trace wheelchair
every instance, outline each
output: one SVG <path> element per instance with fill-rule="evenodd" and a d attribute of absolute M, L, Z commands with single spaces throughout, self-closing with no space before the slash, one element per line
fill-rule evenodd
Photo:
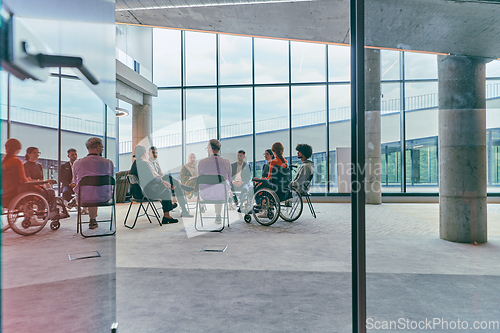
<path fill-rule="evenodd" d="M 69 217 L 69 215 L 61 197 L 52 197 L 47 190 L 42 186 L 48 181 L 33 181 L 26 183 L 16 182 L 17 176 L 9 177 L 5 175 L 10 173 L 4 170 L 3 199 L 4 208 L 2 212 L 2 233 L 10 228 L 19 235 L 32 235 L 43 229 L 49 220 L 51 220 L 50 226 L 51 230 L 57 230 L 60 226 L 60 220 Z"/>
<path fill-rule="evenodd" d="M 255 192 L 250 202 L 250 211 L 245 213 L 244 221 L 250 224 L 252 215 L 259 224 L 269 226 L 275 223 L 279 217 L 288 222 L 292 222 L 296 220 L 301 216 L 303 208 L 302 196 L 299 191 L 290 186 L 291 180 L 290 168 L 284 168 L 274 165 L 272 174 L 275 175 L 268 181 L 256 178 L 253 179 L 254 183 Z"/>

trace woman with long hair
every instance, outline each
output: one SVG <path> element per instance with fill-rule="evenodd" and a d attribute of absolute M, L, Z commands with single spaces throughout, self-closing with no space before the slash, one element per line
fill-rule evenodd
<path fill-rule="evenodd" d="M 282 169 L 288 169 L 288 162 L 283 156 L 284 149 L 283 145 L 279 142 L 275 142 L 272 146 L 271 150 L 272 150 L 274 157 L 269 164 L 269 171 L 266 177 L 262 178 L 254 178 L 254 190 L 255 192 L 261 188 L 266 187 L 276 189 L 276 183 L 273 187 L 273 179 L 279 176 L 275 174 L 277 170 Z"/>

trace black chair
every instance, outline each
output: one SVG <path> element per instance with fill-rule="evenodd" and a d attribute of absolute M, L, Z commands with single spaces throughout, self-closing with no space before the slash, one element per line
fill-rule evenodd
<path fill-rule="evenodd" d="M 78 183 L 78 193 L 79 193 L 77 201 L 78 205 L 77 228 L 77 234 L 79 231 L 81 235 L 86 238 L 91 237 L 107 236 L 114 235 L 116 231 L 113 227 L 113 221 L 116 221 L 115 192 L 115 180 L 112 176 L 106 175 L 102 175 L 100 176 L 84 176 Z M 111 213 L 111 218 L 108 220 L 99 220 L 98 223 L 110 223 L 110 232 L 98 234 L 93 233 L 88 235 L 84 234 L 83 229 L 83 224 L 89 224 L 89 222 L 82 222 L 82 216 L 81 207 L 101 207 L 103 206 L 108 206 L 112 208 Z M 85 192 L 84 187 L 100 187 L 102 186 L 111 186 L 111 195 L 110 199 L 104 202 L 81 202 L 81 194 Z"/>
<path fill-rule="evenodd" d="M 160 226 L 162 226 L 162 219 L 158 212 L 157 208 L 154 204 L 155 201 L 161 201 L 157 199 L 149 199 L 146 195 L 144 189 L 140 185 L 138 180 L 136 176 L 132 174 L 128 174 L 127 179 L 131 186 L 135 186 L 141 189 L 141 194 L 139 199 L 133 195 L 130 199 L 130 204 L 126 216 L 124 223 L 124 226 L 130 229 L 134 228 L 139 217 L 146 215 L 150 223 L 152 223 L 150 217 L 155 217 L 157 220 Z M 133 224 L 130 226 L 126 224 L 131 208 L 134 202 L 139 202 L 140 204 L 135 217 Z M 152 208 L 153 214 L 148 213 L 148 209 Z M 140 214 L 141 208 L 145 213 Z M 134 191 L 131 191 L 132 194 Z M 143 204 L 148 203 L 145 205 Z"/>
<path fill-rule="evenodd" d="M 310 194 L 308 191 L 302 190 L 305 188 L 309 188 L 310 185 L 308 184 L 311 184 L 314 174 L 311 174 L 301 187 L 301 189 L 300 193 L 303 198 L 304 196 L 309 207 L 310 211 L 314 218 L 316 218 L 316 214 L 314 208 L 310 199 Z"/>
<path fill-rule="evenodd" d="M 229 228 L 229 225 L 228 194 L 229 186 L 226 181 L 224 177 L 220 175 L 198 175 L 196 185 L 196 190 L 198 194 L 196 206 L 195 218 L 195 222 L 194 226 L 197 231 L 210 232 L 221 232 L 225 227 L 225 222 L 227 218 L 227 225 Z M 222 218 L 222 224 L 221 228 L 217 229 L 210 230 L 204 229 L 199 229 L 197 226 L 198 213 L 200 210 L 200 223 L 203 228 L 203 218 L 201 210 L 201 205 L 205 205 L 207 204 L 222 204 L 223 206 L 224 214 Z M 224 189 L 224 197 L 220 196 L 220 198 L 214 199 L 205 199 L 202 197 L 203 189 L 200 193 L 199 185 L 206 185 L 210 186 L 223 185 Z"/>

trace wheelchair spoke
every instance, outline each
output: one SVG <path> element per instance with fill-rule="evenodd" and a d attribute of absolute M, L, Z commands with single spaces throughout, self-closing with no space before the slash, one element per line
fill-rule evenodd
<path fill-rule="evenodd" d="M 7 217 L 9 225 L 16 233 L 23 235 L 31 235 L 41 230 L 48 221 L 50 213 L 50 208 L 46 199 L 38 193 L 34 192 L 27 192 L 17 195 L 12 201 L 9 206 Z"/>
<path fill-rule="evenodd" d="M 291 197 L 283 202 L 281 204 L 280 213 L 280 217 L 284 220 L 289 222 L 293 222 L 299 218 L 301 214 L 303 209 L 303 205 L 302 198 L 299 192 L 295 189 L 291 187 Z"/>

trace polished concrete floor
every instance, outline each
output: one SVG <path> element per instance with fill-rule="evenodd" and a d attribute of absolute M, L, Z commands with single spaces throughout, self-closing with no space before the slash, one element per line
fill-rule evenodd
<path fill-rule="evenodd" d="M 116 236 L 86 239 L 75 233 L 75 216 L 62 221 L 61 229 L 53 231 L 46 227 L 36 235 L 25 237 L 7 230 L 2 237 L 2 332 L 110 332 L 111 322 L 119 322 L 118 332 L 347 332 L 351 329 L 351 266 L 350 203 L 316 203 L 317 219 L 312 217 L 306 206 L 300 219 L 292 223 L 279 220 L 270 227 L 259 226 L 254 220 L 248 225 L 236 211 L 230 211 L 231 226 L 220 233 L 201 233 L 194 230 L 192 218 L 186 218 L 177 224 L 160 226 L 142 217 L 133 231 L 122 226 L 128 205 L 117 205 L 118 223 Z M 498 260 L 500 245 L 500 204 L 488 204 L 488 243 L 479 245 L 451 243 L 438 239 L 438 204 L 383 204 L 378 206 L 367 206 L 367 316 L 374 325 L 402 321 L 410 324 L 437 318 L 447 322 L 466 321 L 471 327 L 475 321 L 500 321 L 500 311 L 497 298 L 500 293 L 500 266 Z M 68 254 L 84 254 L 97 250 L 102 257 L 69 261 Z M 223 252 L 199 252 L 203 246 L 228 248 Z M 369 332 L 396 332 L 400 330 L 372 328 Z M 435 330 L 446 332 L 463 331 L 439 326 Z M 106 228 L 101 224 L 97 230 Z"/>

